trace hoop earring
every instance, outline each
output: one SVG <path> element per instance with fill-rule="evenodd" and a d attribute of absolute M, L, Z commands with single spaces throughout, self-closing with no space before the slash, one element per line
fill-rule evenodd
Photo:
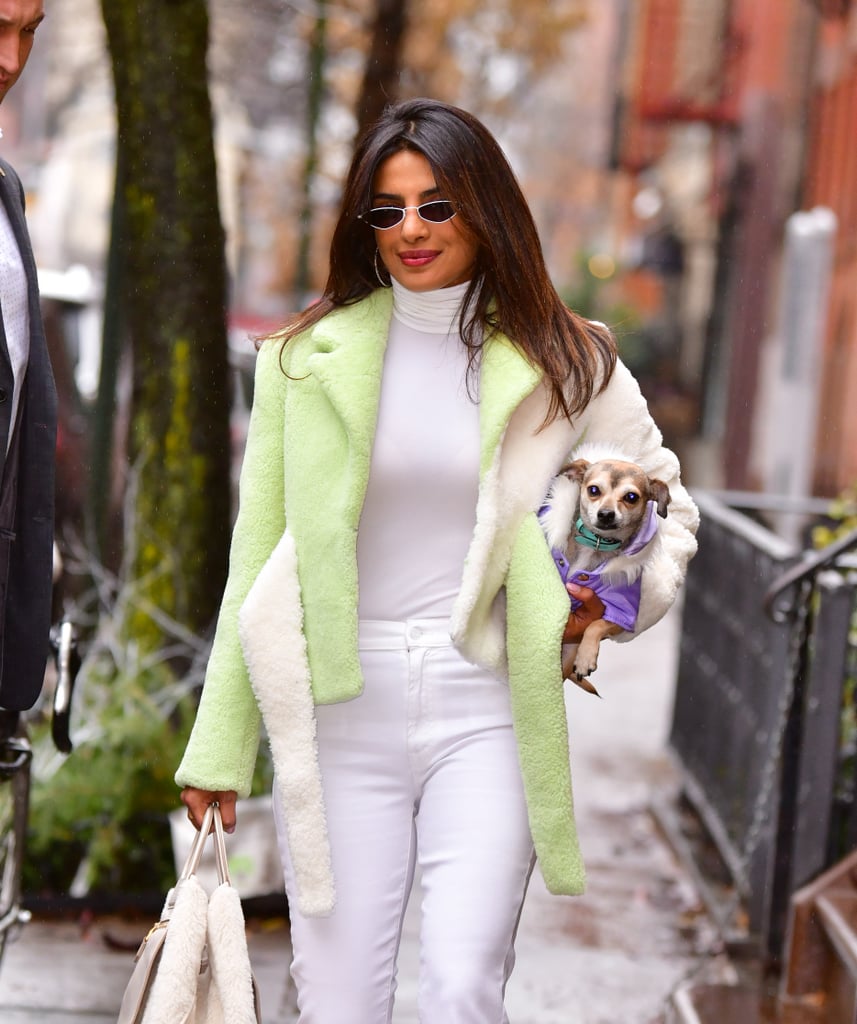
<path fill-rule="evenodd" d="M 374 255 L 374 266 L 375 274 L 382 287 L 387 288 L 391 287 L 391 280 L 384 280 L 381 274 L 381 265 L 379 262 L 379 250 L 377 246 Z"/>

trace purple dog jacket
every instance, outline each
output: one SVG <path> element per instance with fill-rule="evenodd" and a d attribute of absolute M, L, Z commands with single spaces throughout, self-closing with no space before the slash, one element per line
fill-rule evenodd
<path fill-rule="evenodd" d="M 551 553 L 564 584 L 572 583 L 589 588 L 598 595 L 605 607 L 603 618 L 630 632 L 634 629 L 639 609 L 642 582 L 640 574 L 630 583 L 621 573 L 613 577 L 603 575 L 611 559 L 606 559 L 593 569 L 572 571 L 564 552 L 557 548 L 552 548 Z M 655 537 L 658 527 L 656 502 L 650 500 L 647 504 L 647 514 L 640 528 L 622 552 L 625 556 L 637 554 Z M 582 603 L 569 594 L 572 611 Z M 539 520 L 543 518 L 550 506 L 546 504 L 538 512 Z"/>

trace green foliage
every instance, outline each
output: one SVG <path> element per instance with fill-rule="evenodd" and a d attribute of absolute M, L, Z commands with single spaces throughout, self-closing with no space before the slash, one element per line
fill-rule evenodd
<path fill-rule="evenodd" d="M 814 527 L 812 534 L 812 540 L 814 547 L 822 549 L 857 528 L 857 481 L 831 502 L 828 517 L 830 522 Z"/>
<path fill-rule="evenodd" d="M 851 616 L 848 647 L 842 684 L 839 748 L 839 763 L 836 784 L 836 797 L 841 806 L 852 807 L 857 793 L 857 608 Z M 811 536 L 813 546 L 818 549 L 824 548 L 857 529 L 857 481 L 832 501 L 827 514 L 827 521 L 814 527 Z M 838 855 L 844 855 L 850 848 L 850 830 L 843 824 L 833 838 L 834 848 Z"/>
<path fill-rule="evenodd" d="M 640 315 L 634 307 L 616 297 L 612 286 L 612 275 L 598 277 L 591 271 L 597 256 L 587 250 L 577 254 L 576 281 L 574 287 L 565 290 L 562 294 L 563 301 L 580 316 L 605 323 L 613 330 L 621 358 L 634 372 L 645 359 L 644 343 L 638 333 L 641 323 Z"/>
<path fill-rule="evenodd" d="M 134 588 L 111 583 L 102 592 L 98 625 L 77 679 L 73 705 L 72 736 L 75 750 L 66 758 L 54 749 L 48 721 L 32 723 L 34 766 L 25 886 L 29 892 L 65 892 L 75 878 L 75 892 L 163 892 L 176 880 L 168 814 L 180 806 L 179 791 L 173 778 L 192 726 L 209 645 L 148 605 Z M 127 624 L 141 603 L 156 618 L 169 644 L 155 653 L 128 636 Z M 269 757 L 259 757 L 253 792 L 269 791 L 272 775 Z"/>
<path fill-rule="evenodd" d="M 76 750 L 52 771 L 38 772 L 51 740 L 44 725 L 36 736 L 37 770 L 32 795 L 28 888 L 33 890 L 63 882 L 61 865 L 68 865 L 68 843 L 86 855 L 86 886 L 98 889 L 148 890 L 165 888 L 173 874 L 167 815 L 178 803 L 178 791 L 172 777 L 188 735 L 195 703 L 193 694 L 171 677 L 171 671 L 165 663 L 134 672 L 135 665 L 117 666 L 102 651 L 89 663 L 79 682 L 80 718 Z"/>

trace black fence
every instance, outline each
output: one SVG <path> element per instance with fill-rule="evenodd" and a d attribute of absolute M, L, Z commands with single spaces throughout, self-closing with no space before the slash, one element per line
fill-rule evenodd
<path fill-rule="evenodd" d="M 855 744 L 855 647 L 853 633 L 857 576 L 844 562 L 844 552 L 857 546 L 857 533 L 820 552 L 797 552 L 768 529 L 709 494 L 696 496 L 702 515 L 698 554 L 691 563 L 686 585 L 677 686 L 670 745 L 679 766 L 683 797 L 703 825 L 707 841 L 715 847 L 730 884 L 720 892 L 719 911 L 725 930 L 740 930 L 775 962 L 780 957 L 790 894 L 853 849 L 857 833 L 857 815 L 854 808 Z"/>

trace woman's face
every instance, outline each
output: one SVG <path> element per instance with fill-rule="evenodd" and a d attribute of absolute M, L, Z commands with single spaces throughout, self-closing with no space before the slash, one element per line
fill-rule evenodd
<path fill-rule="evenodd" d="M 375 238 L 381 260 L 395 280 L 410 291 L 425 291 L 448 287 L 469 280 L 472 275 L 478 247 L 465 228 L 459 215 L 442 223 L 433 223 L 422 219 L 414 207 L 435 200 L 449 199 L 438 188 L 430 164 L 424 156 L 411 150 L 403 150 L 389 157 L 380 164 L 375 176 L 371 201 L 371 208 L 384 206 L 409 207 L 401 223 L 385 230 L 375 229 Z"/>

